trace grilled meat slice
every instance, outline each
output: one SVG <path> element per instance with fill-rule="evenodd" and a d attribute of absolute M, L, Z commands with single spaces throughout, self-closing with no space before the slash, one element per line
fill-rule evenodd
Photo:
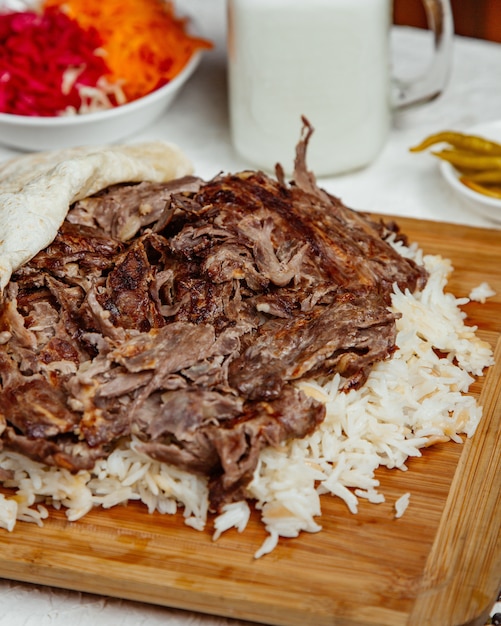
<path fill-rule="evenodd" d="M 393 350 L 396 335 L 394 317 L 380 298 L 372 293 L 363 298 L 343 295 L 330 306 L 318 306 L 307 313 L 300 312 L 290 319 L 273 319 L 266 322 L 250 337 L 246 337 L 241 354 L 230 364 L 229 377 L 230 384 L 246 397 L 257 400 L 278 397 L 285 383 L 307 377 L 319 377 L 338 372 L 346 379 L 345 388 L 358 387 L 365 382 L 367 374 L 373 364 L 389 356 Z"/>
<path fill-rule="evenodd" d="M 325 407 L 289 385 L 284 388 L 281 395 L 272 401 L 248 402 L 242 403 L 242 399 L 201 390 L 180 390 L 169 393 L 161 413 L 157 414 L 146 430 L 150 439 L 137 447 L 140 451 L 158 460 L 176 465 L 186 470 L 202 473 L 210 477 L 210 508 L 216 512 L 226 503 L 245 498 L 245 487 L 251 479 L 257 464 L 260 451 L 266 446 L 276 445 L 295 437 L 303 437 L 312 432 L 325 417 Z"/>

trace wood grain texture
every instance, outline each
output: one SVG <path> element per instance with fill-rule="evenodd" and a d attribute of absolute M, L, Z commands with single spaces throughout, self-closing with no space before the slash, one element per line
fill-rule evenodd
<path fill-rule="evenodd" d="M 252 558 L 266 536 L 255 514 L 244 534 L 231 530 L 213 543 L 211 527 L 201 533 L 184 526 L 182 516 L 150 515 L 137 503 L 105 511 L 97 509 L 78 522 L 69 523 L 62 512 L 55 511 L 43 528 L 19 522 L 13 533 L 0 532 L 0 573 L 2 577 L 171 606 L 274 625 L 305 626 L 482 626 L 501 584 L 501 471 L 501 231 L 397 218 L 403 230 L 427 252 L 451 258 L 455 271 L 448 286 L 458 297 L 467 295 L 471 289 L 486 280 L 498 294 L 483 304 L 471 302 L 464 307 L 471 324 L 478 325 L 480 335 L 496 347 L 497 364 L 471 388 L 481 398 L 485 415 L 475 437 L 464 444 L 441 444 L 425 450 L 422 457 L 410 460 L 408 472 L 381 470 L 377 472 L 386 501 L 378 506 L 362 501 L 357 515 L 350 514 L 339 499 L 323 497 L 322 532 L 283 540 L 275 551 L 259 560 Z M 408 490 L 412 493 L 410 504 L 403 518 L 394 519 L 394 501 Z"/>

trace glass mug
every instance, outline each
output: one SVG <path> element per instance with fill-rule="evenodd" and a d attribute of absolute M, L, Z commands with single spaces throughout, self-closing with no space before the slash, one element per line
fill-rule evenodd
<path fill-rule="evenodd" d="M 230 127 L 234 148 L 245 160 L 260 168 L 271 171 L 279 161 L 288 174 L 292 170 L 296 147 L 301 131 L 301 115 L 305 116 L 315 129 L 308 148 L 307 165 L 318 176 L 333 175 L 362 167 L 370 163 L 382 149 L 390 128 L 392 113 L 396 109 L 431 100 L 441 93 L 448 79 L 453 37 L 453 20 L 449 0 L 423 0 L 430 28 L 434 34 L 434 54 L 431 65 L 423 76 L 406 84 L 391 77 L 390 30 L 392 19 L 392 0 L 228 0 L 228 76 Z"/>

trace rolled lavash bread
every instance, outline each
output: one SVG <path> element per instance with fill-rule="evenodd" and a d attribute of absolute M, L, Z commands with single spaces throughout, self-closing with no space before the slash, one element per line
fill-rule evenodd
<path fill-rule="evenodd" d="M 192 164 L 176 146 L 166 142 L 156 141 L 126 145 L 82 147 L 23 155 L 0 164 L 0 293 L 5 288 L 13 272 L 52 242 L 65 218 L 72 203 L 89 196 L 113 184 L 144 181 L 165 182 L 192 173 Z"/>

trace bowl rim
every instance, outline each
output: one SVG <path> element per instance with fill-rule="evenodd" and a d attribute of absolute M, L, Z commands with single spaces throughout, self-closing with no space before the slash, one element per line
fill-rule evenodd
<path fill-rule="evenodd" d="M 485 206 L 501 210 L 501 198 L 497 199 L 477 192 L 460 182 L 459 178 L 461 174 L 456 170 L 452 164 L 446 161 L 441 161 L 439 165 L 441 173 L 446 181 L 459 193 L 470 200 Z M 468 128 L 464 132 L 467 134 L 472 134 L 483 135 L 490 139 L 501 142 L 501 120 L 492 120 L 494 121 L 477 124 Z"/>
<path fill-rule="evenodd" d="M 460 174 L 449 162 L 440 162 L 440 168 L 443 176 L 449 184 L 461 194 L 473 201 L 488 206 L 501 209 L 501 198 L 497 199 L 493 197 L 482 194 L 471 189 L 462 183 L 459 179 Z"/>
<path fill-rule="evenodd" d="M 94 122 L 107 119 L 112 116 L 117 117 L 131 113 L 163 98 L 183 85 L 195 70 L 201 58 L 202 51 L 197 49 L 179 74 L 163 86 L 133 101 L 108 109 L 81 114 L 54 116 L 27 116 L 0 112 L 0 124 L 17 125 L 28 127 L 44 127 L 44 128 L 85 125 Z"/>

